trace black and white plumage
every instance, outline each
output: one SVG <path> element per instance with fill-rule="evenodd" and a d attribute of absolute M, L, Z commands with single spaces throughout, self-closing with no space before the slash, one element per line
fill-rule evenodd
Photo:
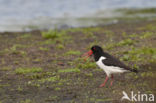
<path fill-rule="evenodd" d="M 131 68 L 127 66 L 119 60 L 118 59 L 103 51 L 101 47 L 96 45 L 92 47 L 88 54 L 91 55 L 93 54 L 94 56 L 95 61 L 98 66 L 102 69 L 104 70 L 107 75 L 105 82 L 99 87 L 103 87 L 107 81 L 109 77 L 111 77 L 113 81 L 113 74 L 119 73 L 130 72 L 137 72 L 137 70 L 133 69 L 131 69 Z M 112 81 L 111 84 L 112 86 Z"/>

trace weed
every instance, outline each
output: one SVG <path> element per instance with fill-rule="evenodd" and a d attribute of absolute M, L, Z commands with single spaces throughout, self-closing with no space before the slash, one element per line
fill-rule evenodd
<path fill-rule="evenodd" d="M 115 47 L 128 46 L 135 44 L 136 41 L 134 40 L 128 39 L 124 39 L 126 40 L 123 40 L 118 43 L 114 43 L 108 44 L 105 48 L 109 50 L 113 49 Z"/>
<path fill-rule="evenodd" d="M 59 80 L 59 76 L 55 76 L 51 77 L 45 78 L 38 80 L 38 81 L 42 83 L 49 82 L 54 82 L 58 80 Z"/>
<path fill-rule="evenodd" d="M 55 47 L 59 49 L 64 49 L 65 48 L 63 44 L 59 44 Z"/>
<path fill-rule="evenodd" d="M 58 96 L 50 96 L 45 100 L 48 101 L 54 101 L 58 99 Z"/>
<path fill-rule="evenodd" d="M 94 75 L 91 73 L 85 73 L 86 76 L 91 77 Z"/>
<path fill-rule="evenodd" d="M 48 39 L 54 39 L 59 37 L 60 35 L 58 31 L 56 30 L 50 30 L 46 32 L 42 32 L 42 37 Z"/>
<path fill-rule="evenodd" d="M 53 90 L 55 90 L 58 91 L 62 89 L 58 87 L 57 87 Z"/>
<path fill-rule="evenodd" d="M 145 57 L 148 57 L 149 55 L 153 56 L 149 58 L 151 60 L 149 61 L 154 61 L 156 58 L 155 59 L 156 55 L 156 49 L 154 48 L 152 48 L 148 47 L 150 48 L 145 47 L 138 49 L 134 48 L 133 47 L 131 51 L 124 52 L 124 54 L 122 58 L 120 59 L 122 60 L 131 61 L 135 61 L 135 62 L 139 61 L 143 61 L 149 59 Z"/>
<path fill-rule="evenodd" d="M 0 70 L 5 71 L 7 71 L 11 70 L 11 67 L 4 67 Z"/>
<path fill-rule="evenodd" d="M 23 91 L 23 88 L 20 86 L 18 86 L 17 90 L 19 91 Z"/>
<path fill-rule="evenodd" d="M 143 39 L 151 37 L 154 33 L 152 32 L 144 32 L 142 36 L 140 36 L 140 39 Z"/>
<path fill-rule="evenodd" d="M 49 51 L 49 48 L 45 48 L 41 47 L 39 49 L 42 51 Z"/>
<path fill-rule="evenodd" d="M 96 64 L 93 62 L 88 62 L 90 61 L 84 63 L 80 63 L 76 65 L 78 66 L 76 67 L 84 69 L 89 69 L 96 68 Z"/>
<path fill-rule="evenodd" d="M 44 70 L 42 68 L 38 67 L 33 67 L 31 68 L 19 68 L 15 69 L 15 73 L 18 74 L 22 74 L 33 73 L 42 72 Z"/>
<path fill-rule="evenodd" d="M 65 55 L 81 55 L 81 52 L 79 51 L 69 50 L 71 51 L 66 52 Z"/>
<path fill-rule="evenodd" d="M 20 103 L 33 103 L 33 101 L 29 99 L 25 99 L 25 100 L 20 101 Z"/>
<path fill-rule="evenodd" d="M 42 37 L 46 39 L 50 39 L 48 40 L 47 40 L 42 44 L 49 44 L 62 43 L 65 41 L 68 41 L 69 42 L 71 38 L 69 35 L 66 35 L 66 31 L 64 30 L 60 31 L 54 30 L 50 30 L 46 32 L 42 32 Z"/>
<path fill-rule="evenodd" d="M 64 73 L 75 72 L 79 73 L 80 71 L 80 69 L 76 68 L 71 68 L 67 69 L 62 69 L 58 70 L 58 73 Z"/>
<path fill-rule="evenodd" d="M 21 34 L 20 38 L 27 38 L 31 37 L 31 34 Z"/>

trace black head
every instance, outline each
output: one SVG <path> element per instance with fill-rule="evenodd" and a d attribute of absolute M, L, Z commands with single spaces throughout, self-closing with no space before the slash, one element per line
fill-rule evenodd
<path fill-rule="evenodd" d="M 99 54 L 103 53 L 103 49 L 99 46 L 95 45 L 91 47 L 91 49 L 94 55 L 95 54 L 98 54 L 101 53 Z"/>
<path fill-rule="evenodd" d="M 93 53 L 95 61 L 98 61 L 99 59 L 103 54 L 103 49 L 99 46 L 95 45 L 91 47 L 91 50 Z"/>
<path fill-rule="evenodd" d="M 83 56 L 87 55 L 87 58 L 93 54 L 94 56 L 95 61 L 98 61 L 99 59 L 103 54 L 104 53 L 101 47 L 96 45 L 92 46 L 90 51 L 84 54 Z"/>

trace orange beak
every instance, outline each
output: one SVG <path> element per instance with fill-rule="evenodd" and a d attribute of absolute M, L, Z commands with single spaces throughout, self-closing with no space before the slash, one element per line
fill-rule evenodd
<path fill-rule="evenodd" d="M 85 57 L 84 60 L 88 60 L 86 59 L 93 54 L 93 51 L 91 49 L 90 51 L 82 55 L 82 57 Z"/>

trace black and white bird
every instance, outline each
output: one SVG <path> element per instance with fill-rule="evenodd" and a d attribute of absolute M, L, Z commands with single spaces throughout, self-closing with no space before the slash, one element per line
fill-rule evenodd
<path fill-rule="evenodd" d="M 100 87 L 104 87 L 106 83 L 110 76 L 112 80 L 110 85 L 112 86 L 113 80 L 113 74 L 120 73 L 129 72 L 133 72 L 137 73 L 138 71 L 134 69 L 131 69 L 131 68 L 127 66 L 119 60 L 118 59 L 103 51 L 103 50 L 100 46 L 94 45 L 96 46 L 92 46 L 91 49 L 87 54 L 88 55 L 87 57 L 91 56 L 93 53 L 95 61 L 98 66 L 105 71 L 106 75 L 107 75 L 105 80 L 103 84 L 100 85 Z"/>

